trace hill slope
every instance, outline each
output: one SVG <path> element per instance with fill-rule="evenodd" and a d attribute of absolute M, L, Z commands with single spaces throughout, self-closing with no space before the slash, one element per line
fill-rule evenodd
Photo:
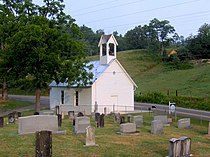
<path fill-rule="evenodd" d="M 164 93 L 162 94 L 167 94 L 169 90 L 171 95 L 175 95 L 176 90 L 178 91 L 178 95 L 183 96 L 187 96 L 192 97 L 190 96 L 201 97 L 208 97 L 210 94 L 210 64 L 206 63 L 201 63 L 193 66 L 195 68 L 184 70 L 174 70 L 170 71 L 166 69 L 165 65 L 158 60 L 154 55 L 149 53 L 145 50 L 131 50 L 129 51 L 117 52 L 117 58 L 138 86 L 137 92 L 145 93 L 150 92 L 155 92 L 153 91 Z M 91 61 L 99 58 L 99 56 L 90 57 Z"/>

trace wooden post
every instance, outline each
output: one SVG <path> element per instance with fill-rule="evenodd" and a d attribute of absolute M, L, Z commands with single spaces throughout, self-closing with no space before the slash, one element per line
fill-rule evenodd
<path fill-rule="evenodd" d="M 37 132 L 36 133 L 36 144 L 35 157 L 52 157 L 52 132 L 50 131 L 39 131 Z"/>

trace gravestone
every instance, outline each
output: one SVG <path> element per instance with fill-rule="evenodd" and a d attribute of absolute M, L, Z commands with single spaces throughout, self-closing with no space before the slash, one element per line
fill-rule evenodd
<path fill-rule="evenodd" d="M 170 141 L 169 150 L 169 157 L 180 157 L 181 147 L 181 141 L 180 140 L 176 138 L 174 138 L 170 139 L 169 143 Z"/>
<path fill-rule="evenodd" d="M 36 144 L 35 153 L 35 157 L 52 157 L 52 132 L 50 131 L 40 131 L 36 132 Z"/>
<path fill-rule="evenodd" d="M 55 106 L 55 111 L 56 115 L 60 114 L 60 107 L 59 106 Z"/>
<path fill-rule="evenodd" d="M 120 124 L 125 123 L 125 117 L 124 116 L 120 116 Z"/>
<path fill-rule="evenodd" d="M 90 118 L 85 116 L 81 117 L 76 117 L 75 120 L 75 133 L 77 134 L 81 134 L 79 133 L 83 134 L 86 133 L 86 129 L 89 125 L 90 127 Z"/>
<path fill-rule="evenodd" d="M 9 113 L 8 116 L 8 124 L 12 124 L 15 123 L 15 112 L 11 112 L 13 113 Z"/>
<path fill-rule="evenodd" d="M 178 122 L 178 128 L 190 128 L 190 118 L 182 118 L 184 119 L 179 119 Z"/>
<path fill-rule="evenodd" d="M 39 113 L 39 115 L 55 115 L 54 111 L 50 110 L 41 110 Z"/>
<path fill-rule="evenodd" d="M 38 131 L 46 130 L 51 131 L 58 131 L 58 117 L 55 115 L 34 115 L 32 116 L 20 117 L 18 121 L 18 133 L 21 134 L 27 134 L 34 133 Z"/>
<path fill-rule="evenodd" d="M 100 113 L 96 112 L 98 113 L 95 113 L 95 121 L 98 122 L 100 117 Z"/>
<path fill-rule="evenodd" d="M 99 120 L 99 127 L 104 127 L 104 116 L 106 115 L 102 114 L 101 113 Z"/>
<path fill-rule="evenodd" d="M 97 146 L 95 143 L 95 128 L 90 126 L 89 125 L 86 129 L 86 145 L 84 146 Z"/>
<path fill-rule="evenodd" d="M 68 111 L 68 117 L 69 119 L 74 117 L 74 111 Z"/>
<path fill-rule="evenodd" d="M 152 123 L 151 129 L 151 133 L 155 134 L 159 134 L 163 133 L 163 125 L 162 121 L 158 120 L 153 120 Z"/>
<path fill-rule="evenodd" d="M 208 133 L 209 137 L 210 135 L 210 123 L 209 121 Z"/>
<path fill-rule="evenodd" d="M 62 115 L 61 114 L 57 114 L 58 120 L 58 127 L 61 127 L 62 123 Z"/>
<path fill-rule="evenodd" d="M 0 117 L 0 128 L 3 128 L 4 126 L 4 117 Z"/>
<path fill-rule="evenodd" d="M 168 124 L 168 120 L 167 116 L 154 116 L 153 120 L 159 120 L 164 124 Z"/>
<path fill-rule="evenodd" d="M 191 146 L 191 139 L 187 137 L 180 137 L 179 139 L 181 142 L 181 151 L 180 152 L 181 156 L 185 157 L 186 156 L 190 156 Z"/>
<path fill-rule="evenodd" d="M 127 115 L 127 122 L 130 123 L 132 122 L 132 117 L 133 119 L 132 115 Z"/>
<path fill-rule="evenodd" d="M 104 115 L 107 115 L 107 109 L 108 108 L 104 107 Z"/>
<path fill-rule="evenodd" d="M 118 119 L 117 115 L 115 113 L 114 118 L 114 123 L 117 123 Z"/>
<path fill-rule="evenodd" d="M 136 131 L 136 124 L 134 123 L 123 123 L 125 124 L 120 124 L 120 132 L 123 133 L 135 133 Z"/>
<path fill-rule="evenodd" d="M 143 116 L 133 116 L 133 121 L 136 125 L 137 129 L 138 128 L 143 126 Z"/>

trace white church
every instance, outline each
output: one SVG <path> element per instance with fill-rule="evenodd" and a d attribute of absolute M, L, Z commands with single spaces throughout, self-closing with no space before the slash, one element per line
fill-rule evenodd
<path fill-rule="evenodd" d="M 51 88 L 50 93 L 50 109 L 54 109 L 56 106 L 60 106 L 60 110 L 63 112 L 73 111 L 76 112 L 82 112 L 87 115 L 89 115 L 93 112 L 108 113 L 115 112 L 113 113 L 123 112 L 134 111 L 134 92 L 137 87 L 135 83 L 120 63 L 116 58 L 117 54 L 116 52 L 118 43 L 113 35 L 102 35 L 99 42 L 98 46 L 100 49 L 100 60 L 92 61 L 88 63 L 94 65 L 90 72 L 92 72 L 93 76 L 92 85 L 88 85 L 84 87 L 79 88 L 71 87 L 67 87 L 67 83 L 61 83 L 57 84 L 54 80 L 50 85 Z"/>

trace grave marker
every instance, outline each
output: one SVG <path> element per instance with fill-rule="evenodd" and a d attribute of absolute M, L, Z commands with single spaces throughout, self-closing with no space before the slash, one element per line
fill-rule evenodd
<path fill-rule="evenodd" d="M 133 116 L 133 121 L 136 125 L 137 129 L 138 128 L 143 126 L 143 116 Z"/>
<path fill-rule="evenodd" d="M 120 124 L 120 132 L 123 133 L 135 133 L 136 131 L 136 124 L 134 123 L 123 123 L 125 124 Z"/>
<path fill-rule="evenodd" d="M 153 120 L 159 120 L 164 124 L 168 124 L 168 120 L 167 116 L 154 116 Z"/>
<path fill-rule="evenodd" d="M 97 146 L 95 143 L 95 128 L 90 126 L 89 125 L 86 129 L 86 145 L 84 146 Z"/>
<path fill-rule="evenodd" d="M 169 150 L 169 157 L 180 157 L 181 147 L 181 141 L 180 140 L 176 138 L 174 138 L 170 139 L 169 143 L 170 141 Z"/>
<path fill-rule="evenodd" d="M 191 139 L 187 137 L 180 137 L 179 139 L 181 142 L 181 151 L 180 152 L 181 156 L 185 157 L 186 156 L 190 156 L 191 146 Z"/>
<path fill-rule="evenodd" d="M 153 120 L 152 122 L 151 133 L 155 134 L 159 134 L 163 133 L 163 125 L 162 121 L 158 120 Z"/>
<path fill-rule="evenodd" d="M 178 122 L 178 128 L 190 128 L 190 118 L 182 118 L 184 119 L 179 119 Z"/>
<path fill-rule="evenodd" d="M 89 125 L 90 127 L 90 118 L 85 116 L 81 117 L 76 117 L 75 120 L 75 133 L 77 134 L 81 134 L 79 133 L 83 134 L 86 133 L 86 129 Z"/>

